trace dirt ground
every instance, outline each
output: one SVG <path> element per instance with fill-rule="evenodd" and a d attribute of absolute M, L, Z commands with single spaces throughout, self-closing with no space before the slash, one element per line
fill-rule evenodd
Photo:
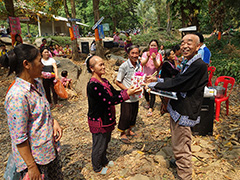
<path fill-rule="evenodd" d="M 139 112 L 136 125 L 134 129 L 138 136 L 131 139 L 131 144 L 127 145 L 122 143 L 119 139 L 119 132 L 115 129 L 112 134 L 112 138 L 107 151 L 109 160 L 113 160 L 115 164 L 111 169 L 112 173 L 107 176 L 101 176 L 93 172 L 91 164 L 91 155 L 92 139 L 87 122 L 87 113 L 88 109 L 86 96 L 80 94 L 76 98 L 60 101 L 64 106 L 61 108 L 56 108 L 52 110 L 53 117 L 57 119 L 64 130 L 63 136 L 61 140 L 61 155 L 64 176 L 66 180 L 70 179 L 75 180 L 81 179 L 92 180 L 102 179 L 117 180 L 123 179 L 128 180 L 132 179 L 167 180 L 175 179 L 176 170 L 169 167 L 169 160 L 173 158 L 171 147 L 171 139 L 169 125 L 169 114 L 161 116 L 159 112 L 161 101 L 159 97 L 156 97 L 155 109 L 152 117 L 146 117 L 147 111 L 144 107 L 145 103 L 144 99 L 140 100 Z M 225 106 L 223 103 L 219 122 L 214 121 L 214 127 L 213 136 L 192 136 L 193 166 L 193 180 L 237 180 L 240 176 L 240 144 L 237 135 L 240 125 L 239 117 L 240 113 L 240 104 L 239 85 L 235 85 L 230 98 L 230 111 L 228 116 L 225 115 Z M 11 152 L 11 141 L 6 116 L 4 109 L 4 98 L 8 87 L 14 79 L 13 75 L 6 77 L 7 70 L 0 68 L 0 162 L 0 176 L 2 179 L 7 162 L 8 157 Z M 114 68 L 115 60 L 110 60 L 105 63 L 107 72 L 105 77 L 113 84 L 112 80 L 115 74 Z M 117 122 L 119 118 L 119 105 L 116 105 Z"/>

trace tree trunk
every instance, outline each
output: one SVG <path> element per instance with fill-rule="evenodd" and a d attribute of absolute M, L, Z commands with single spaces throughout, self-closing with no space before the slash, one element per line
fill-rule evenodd
<path fill-rule="evenodd" d="M 213 24 L 213 28 L 219 31 L 220 32 L 222 32 L 224 17 L 225 19 L 225 7 L 223 3 L 223 0 L 210 0 L 209 3 L 209 12 L 214 12 L 209 14 L 211 14 L 211 21 Z"/>
<path fill-rule="evenodd" d="M 7 9 L 8 15 L 9 16 L 14 17 L 15 16 L 14 13 L 14 9 L 13 0 L 4 0 L 6 11 Z"/>
<path fill-rule="evenodd" d="M 146 33 L 146 29 L 145 22 L 143 22 L 143 32 Z"/>
<path fill-rule="evenodd" d="M 74 39 L 72 42 L 72 59 L 76 61 L 79 61 L 80 59 L 79 53 L 77 47 L 77 39 Z M 75 4 L 75 0 L 70 0 L 71 4 L 71 8 L 72 16 L 73 19 L 76 19 L 76 11 Z M 76 25 L 76 21 L 72 21 L 72 25 Z"/>
<path fill-rule="evenodd" d="M 98 36 L 96 35 L 95 34 L 96 46 L 96 55 L 102 57 L 100 58 L 104 58 L 104 49 L 102 44 L 102 40 L 100 38 L 100 40 L 96 38 Z M 100 19 L 99 6 L 99 4 L 100 0 L 93 0 L 93 5 L 94 17 L 95 23 Z M 96 34 L 96 31 L 95 32 Z"/>
<path fill-rule="evenodd" d="M 182 27 L 186 27 L 187 26 L 186 22 L 187 18 L 185 12 L 184 11 L 185 7 L 181 5 L 181 13 L 182 23 Z"/>
<path fill-rule="evenodd" d="M 67 0 L 63 0 L 64 8 L 67 18 L 71 18 L 70 17 L 69 11 L 67 5 Z M 71 22 L 70 23 L 71 25 Z"/>
<path fill-rule="evenodd" d="M 117 22 L 116 17 L 113 17 L 112 19 L 114 27 L 113 25 L 113 32 L 117 32 L 116 31 Z"/>
<path fill-rule="evenodd" d="M 157 18 L 157 22 L 159 28 L 161 24 L 161 16 L 162 4 L 162 0 L 156 0 L 155 3 L 155 7 Z"/>
<path fill-rule="evenodd" d="M 167 33 L 170 34 L 171 34 L 171 30 L 170 17 L 170 3 L 169 1 L 166 5 L 167 13 Z"/>

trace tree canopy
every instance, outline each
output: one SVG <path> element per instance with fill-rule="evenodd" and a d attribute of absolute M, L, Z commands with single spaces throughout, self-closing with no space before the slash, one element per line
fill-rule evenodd
<path fill-rule="evenodd" d="M 125 31 L 130 29 L 139 28 L 145 32 L 151 29 L 166 29 L 170 22 L 172 28 L 176 29 L 192 25 L 196 25 L 200 31 L 209 33 L 216 29 L 222 31 L 228 29 L 229 27 L 233 27 L 237 28 L 239 26 L 240 12 L 239 8 L 240 4 L 240 1 L 230 0 L 103 0 L 99 0 L 99 11 L 100 17 L 104 16 L 104 23 L 109 23 L 111 32 L 122 30 Z M 58 0 L 0 0 L 0 12 L 3 17 L 7 17 L 8 12 L 5 5 L 12 1 L 14 4 L 15 15 L 24 14 L 28 17 L 28 13 L 23 9 L 30 9 L 36 12 L 41 11 L 49 15 L 49 19 L 53 15 L 57 15 L 66 17 L 66 14 L 64 10 L 63 1 Z M 94 19 L 93 0 L 75 0 L 76 8 L 76 18 L 81 19 L 81 22 L 93 26 L 95 22 Z M 90 31 L 90 28 L 85 28 L 81 31 Z M 70 6 L 70 1 L 67 1 L 67 6 Z M 170 8 L 166 8 L 168 4 Z"/>

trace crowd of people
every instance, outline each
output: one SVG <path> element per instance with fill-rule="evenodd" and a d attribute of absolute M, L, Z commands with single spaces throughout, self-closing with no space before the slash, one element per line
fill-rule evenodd
<path fill-rule="evenodd" d="M 149 93 L 149 88 L 177 92 L 177 100 L 161 97 L 162 104 L 160 110 L 161 114 L 170 113 L 170 124 L 172 143 L 172 147 L 175 159 L 171 160 L 170 165 L 177 168 L 177 172 L 179 179 L 188 180 L 192 179 L 191 128 L 200 122 L 200 109 L 203 99 L 204 86 L 208 83 L 207 67 L 210 62 L 211 53 L 204 43 L 204 39 L 201 33 L 193 34 L 188 34 L 183 37 L 180 45 L 175 46 L 170 49 L 164 49 L 164 45 L 160 45 L 156 39 L 150 41 L 147 49 L 140 51 L 139 46 L 133 45 L 130 35 L 126 33 L 127 41 L 125 49 L 129 58 L 119 68 L 116 84 L 121 90 L 116 90 L 107 79 L 101 77 L 106 73 L 105 66 L 103 59 L 93 54 L 85 60 L 88 72 L 92 74 L 91 78 L 87 85 L 88 107 L 88 123 L 90 131 L 92 134 L 92 162 L 93 170 L 98 173 L 103 175 L 111 173 L 110 167 L 114 166 L 114 162 L 107 159 L 106 152 L 111 138 L 111 134 L 117 124 L 116 117 L 115 105 L 121 104 L 120 116 L 117 129 L 120 133 L 120 140 L 124 143 L 131 144 L 131 137 L 136 137 L 137 135 L 133 128 L 135 126 L 139 107 L 139 95 L 143 90 L 146 103 L 147 113 L 146 117 L 151 117 L 153 112 L 156 95 Z M 62 130 L 58 123 L 51 115 L 51 106 L 61 107 L 62 105 L 58 103 L 58 97 L 53 87 L 54 81 L 59 79 L 56 61 L 51 57 L 58 56 L 69 56 L 72 52 L 67 44 L 65 49 L 58 45 L 46 47 L 47 42 L 44 38 L 39 50 L 32 45 L 20 44 L 16 45 L 13 50 L 6 52 L 5 47 L 1 45 L 1 64 L 5 67 L 9 67 L 9 74 L 15 72 L 17 77 L 6 95 L 5 105 L 12 142 L 12 147 L 13 155 L 17 170 L 23 178 L 27 173 L 30 179 L 41 179 L 42 174 L 44 174 L 44 179 L 63 179 L 58 150 L 59 142 L 62 136 Z M 145 84 L 141 85 L 145 88 L 133 86 L 132 77 L 138 72 L 143 72 L 146 76 Z M 67 78 L 68 72 L 63 70 L 61 81 L 66 88 L 72 88 L 72 80 Z M 53 102 L 51 96 L 51 91 L 53 95 Z M 116 37 L 116 41 L 121 39 Z M 42 82 L 38 80 L 42 78 Z"/>

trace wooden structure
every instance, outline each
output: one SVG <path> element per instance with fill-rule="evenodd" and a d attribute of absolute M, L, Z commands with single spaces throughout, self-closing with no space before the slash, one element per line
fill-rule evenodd
<path fill-rule="evenodd" d="M 27 9 L 21 9 L 23 10 L 21 14 L 17 16 L 20 18 L 20 22 L 22 23 L 26 23 L 27 24 L 28 34 L 30 34 L 30 31 L 29 24 L 37 25 L 38 27 L 38 36 L 56 35 L 69 36 L 69 30 L 68 23 L 69 23 L 67 18 L 58 16 L 50 15 L 40 11 L 36 12 L 32 12 L 31 10 Z M 89 25 L 83 23 L 77 22 L 75 23 L 78 25 L 88 27 Z M 5 20 L 7 19 L 7 17 L 3 17 L 3 15 L 0 19 Z M 29 16 L 27 17 L 26 18 L 26 13 Z"/>

